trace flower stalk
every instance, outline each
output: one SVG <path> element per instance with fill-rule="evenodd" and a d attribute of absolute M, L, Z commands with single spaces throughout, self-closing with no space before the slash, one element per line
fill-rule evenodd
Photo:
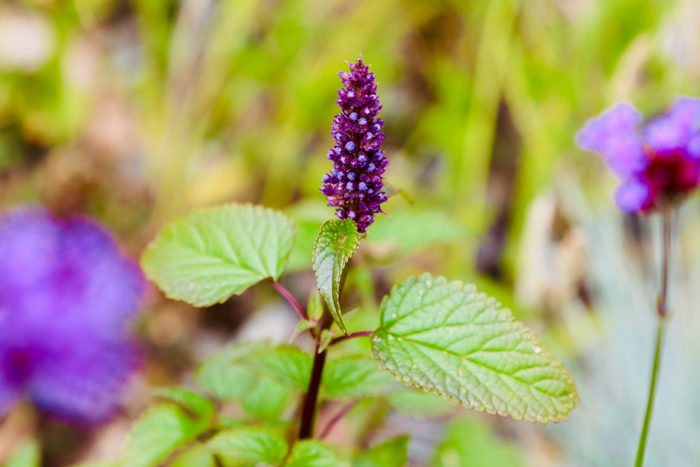
<path fill-rule="evenodd" d="M 663 213 L 663 240 L 661 274 L 661 283 L 659 296 L 657 304 L 657 326 L 656 339 L 648 397 L 642 429 L 639 440 L 635 463 L 635 467 L 640 467 L 643 465 L 647 441 L 659 372 L 661 355 L 667 318 L 668 292 L 668 284 L 669 268 L 671 249 L 672 225 L 672 211 L 668 210 Z"/>

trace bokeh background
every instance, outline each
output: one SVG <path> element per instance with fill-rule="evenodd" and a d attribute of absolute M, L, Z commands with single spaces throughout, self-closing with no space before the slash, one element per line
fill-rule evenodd
<path fill-rule="evenodd" d="M 341 69 L 361 55 L 376 73 L 387 137 L 384 147 L 390 162 L 386 177 L 392 197 L 363 246 L 362 263 L 348 279 L 349 298 L 372 319 L 382 294 L 407 275 L 425 270 L 474 283 L 503 302 L 532 327 L 574 373 L 582 401 L 567 423 L 544 427 L 470 413 L 427 399 L 359 404 L 334 436 L 341 446 L 358 426 L 366 427 L 361 444 L 405 431 L 414 435 L 409 447 L 411 465 L 462 465 L 611 466 L 631 464 L 643 413 L 652 347 L 659 219 L 624 217 L 609 198 L 615 182 L 599 159 L 576 148 L 572 137 L 585 120 L 618 100 L 629 100 L 649 115 L 660 112 L 679 94 L 700 96 L 700 3 L 694 0 L 79 0 L 0 1 L 0 202 L 3 208 L 41 202 L 58 214 L 87 213 L 111 230 L 134 258 L 164 222 L 193 208 L 229 201 L 253 202 L 284 210 L 296 219 L 301 232 L 284 282 L 304 301 L 313 282 L 309 272 L 311 243 L 319 224 L 332 215 L 319 192 L 321 175 L 329 169 L 330 130 Z M 104 427 L 81 427 L 46 418 L 22 404 L 0 423 L 0 461 L 32 435 L 40 440 L 46 466 L 118 458 L 131 422 L 148 403 L 155 387 L 190 382 L 192 368 L 214 349 L 232 339 L 264 338 L 286 342 L 294 327 L 294 316 L 271 291 L 262 286 L 224 304 L 200 311 L 165 299 L 152 287 L 136 327 L 145 362 L 124 397 L 123 410 Z M 700 205 L 697 198 L 686 203 L 677 220 L 680 241 L 673 246 L 672 316 L 646 465 L 697 465 L 700 461 L 700 339 Z M 381 408 L 384 420 L 367 420 Z"/>

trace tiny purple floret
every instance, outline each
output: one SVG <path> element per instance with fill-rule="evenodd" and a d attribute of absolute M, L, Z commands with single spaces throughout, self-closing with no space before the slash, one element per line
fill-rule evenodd
<path fill-rule="evenodd" d="M 622 210 L 629 213 L 646 213 L 667 208 L 685 199 L 700 183 L 700 100 L 681 96 L 667 112 L 644 123 L 641 113 L 628 103 L 620 103 L 605 111 L 600 116 L 588 120 L 576 137 L 576 142 L 581 148 L 600 154 L 611 169 L 622 181 L 615 194 L 615 201 Z"/>
<path fill-rule="evenodd" d="M 145 281 L 137 265 L 123 256 L 112 238 L 97 224 L 84 217 L 56 218 L 41 207 L 20 209 L 0 216 L 0 416 L 8 411 L 20 397 L 27 396 L 42 410 L 70 420 L 89 423 L 104 422 L 117 407 L 127 379 L 138 368 L 138 351 L 130 335 L 128 324 L 137 312 Z"/>
<path fill-rule="evenodd" d="M 380 147 L 385 137 L 382 131 L 383 121 L 376 115 L 382 107 L 379 102 L 374 76 L 361 58 L 350 66 L 350 72 L 339 72 L 343 85 L 336 101 L 342 111 L 334 118 L 332 132 L 336 144 L 327 157 L 333 161 L 333 168 L 328 177 L 324 176 L 321 192 L 327 196 L 329 206 L 336 207 L 336 215 L 341 219 L 353 219 L 359 232 L 365 232 L 368 226 L 373 223 L 375 214 L 381 212 L 381 204 L 388 198 L 384 192 L 382 177 L 388 162 Z"/>

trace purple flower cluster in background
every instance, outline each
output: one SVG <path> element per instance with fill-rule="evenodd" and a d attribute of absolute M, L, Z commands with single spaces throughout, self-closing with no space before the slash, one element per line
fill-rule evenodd
<path fill-rule="evenodd" d="M 700 184 L 700 100 L 683 97 L 678 99 L 668 111 L 642 125 L 643 118 L 640 112 L 629 104 L 621 103 L 607 110 L 597 117 L 589 120 L 577 135 L 576 140 L 581 148 L 600 154 L 611 168 L 623 181 L 616 191 L 615 200 L 620 208 L 629 213 L 645 213 L 666 208 L 679 202 Z"/>
<path fill-rule="evenodd" d="M 42 410 L 68 419 L 85 422 L 99 422 L 109 416 L 117 406 L 126 380 L 138 366 L 138 351 L 130 338 L 128 323 L 138 310 L 145 281 L 138 266 L 121 255 L 113 239 L 95 223 L 83 217 L 59 219 L 41 208 L 29 208 L 7 214 L 0 218 L 0 415 L 10 409 L 15 401 L 24 396 L 29 397 Z"/>
<path fill-rule="evenodd" d="M 333 170 L 324 176 L 321 192 L 327 196 L 329 206 L 337 208 L 336 215 L 341 219 L 353 219 L 359 232 L 365 232 L 368 226 L 372 224 L 375 213 L 381 212 L 381 203 L 387 200 L 387 195 L 382 191 L 383 185 L 382 175 L 388 162 L 380 148 L 385 136 L 382 132 L 383 122 L 377 115 L 381 107 L 376 92 L 375 78 L 361 58 L 350 66 L 350 72 L 339 72 L 344 88 L 338 91 L 339 97 L 336 101 L 343 111 L 334 118 L 332 132 L 336 143 L 334 148 L 329 151 L 328 157 L 333 163 Z"/>

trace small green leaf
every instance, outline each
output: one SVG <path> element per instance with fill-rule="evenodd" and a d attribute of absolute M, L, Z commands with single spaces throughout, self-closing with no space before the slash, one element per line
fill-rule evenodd
<path fill-rule="evenodd" d="M 319 353 L 325 351 L 330 344 L 332 340 L 335 336 L 335 331 L 328 329 L 322 329 L 319 340 L 319 345 L 317 351 Z"/>
<path fill-rule="evenodd" d="M 288 387 L 282 385 L 271 379 L 261 377 L 255 386 L 246 394 L 241 399 L 241 406 L 250 414 L 261 420 L 272 421 L 277 421 L 292 401 L 294 395 L 294 391 Z"/>
<path fill-rule="evenodd" d="M 197 381 L 220 400 L 227 401 L 233 400 L 238 401 L 248 413 L 265 420 L 275 420 L 291 402 L 295 393 L 307 387 L 312 365 L 312 356 L 294 346 L 284 345 L 271 347 L 261 344 L 237 344 L 225 347 L 210 357 L 201 365 L 196 374 Z"/>
<path fill-rule="evenodd" d="M 323 305 L 321 296 L 318 290 L 315 287 L 310 294 L 307 306 L 307 312 L 309 316 L 310 320 L 317 322 L 320 320 L 323 314 Z"/>
<path fill-rule="evenodd" d="M 537 337 L 494 300 L 476 292 L 473 287 L 424 274 L 419 278 L 411 277 L 402 285 L 396 286 L 383 301 L 381 307 L 381 324 L 372 336 L 372 351 L 382 366 L 404 384 L 435 392 L 444 398 L 454 400 L 471 409 L 541 423 L 565 419 L 578 401 L 575 385 L 569 372 L 544 349 Z"/>
<path fill-rule="evenodd" d="M 123 465 L 131 467 L 146 467 L 159 465 L 173 452 L 193 439 L 207 428 L 210 420 L 193 418 L 179 407 L 172 404 L 160 404 L 150 408 L 133 424 L 127 444 Z"/>
<path fill-rule="evenodd" d="M 352 463 L 353 467 L 402 467 L 406 465 L 407 461 L 407 445 L 409 440 L 409 436 L 401 436 L 375 446 L 364 452 L 357 455 Z"/>
<path fill-rule="evenodd" d="M 376 362 L 370 358 L 359 356 L 337 358 L 327 363 L 323 375 L 321 393 L 323 398 L 347 398 L 376 396 L 386 394 L 402 387 L 388 374 L 380 370 Z"/>
<path fill-rule="evenodd" d="M 196 306 L 205 306 L 224 301 L 233 295 L 239 294 L 254 284 L 267 278 L 277 279 L 281 275 L 284 264 L 291 250 L 295 233 L 293 222 L 286 216 L 276 211 L 256 206 L 231 204 L 196 211 L 186 215 L 166 225 L 144 251 L 141 263 L 148 277 L 152 280 L 171 298 L 185 301 Z"/>
<path fill-rule="evenodd" d="M 331 447 L 321 442 L 310 440 L 298 441 L 294 446 L 285 467 L 337 467 L 341 464 L 334 451 Z"/>
<path fill-rule="evenodd" d="M 289 342 L 290 344 L 296 341 L 297 338 L 306 331 L 315 327 L 316 323 L 305 319 L 301 319 L 297 324 L 291 338 Z"/>
<path fill-rule="evenodd" d="M 196 444 L 195 446 L 189 447 L 175 458 L 172 462 L 168 464 L 168 467 L 217 467 L 212 454 L 203 444 Z"/>
<path fill-rule="evenodd" d="M 178 387 L 168 387 L 159 389 L 156 393 L 156 395 L 178 403 L 185 409 L 202 418 L 208 418 L 212 416 L 215 410 L 214 404 L 207 398 L 189 389 Z"/>
<path fill-rule="evenodd" d="M 343 220 L 330 220 L 323 224 L 315 242 L 313 257 L 313 268 L 316 276 L 317 286 L 321 295 L 325 301 L 334 319 L 343 332 L 347 333 L 342 317 L 339 301 L 340 289 L 344 270 L 349 260 L 359 245 L 359 236 L 354 222 L 348 219 Z"/>
<path fill-rule="evenodd" d="M 18 446 L 12 454 L 9 460 L 5 463 L 5 467 L 40 467 L 40 452 L 38 443 L 32 439 L 27 439 Z"/>
<path fill-rule="evenodd" d="M 207 444 L 209 450 L 223 458 L 227 465 L 233 466 L 266 465 L 281 465 L 284 460 L 288 447 L 286 441 L 279 433 L 265 428 L 250 427 L 221 432 L 212 438 Z"/>
<path fill-rule="evenodd" d="M 243 363 L 248 357 L 258 350 L 264 347 L 260 344 L 237 344 L 226 346 L 209 357 L 201 364 L 196 373 L 196 380 L 203 387 L 209 391 L 218 399 L 224 401 L 241 399 L 252 389 L 259 379 L 259 374 L 246 367 Z"/>

